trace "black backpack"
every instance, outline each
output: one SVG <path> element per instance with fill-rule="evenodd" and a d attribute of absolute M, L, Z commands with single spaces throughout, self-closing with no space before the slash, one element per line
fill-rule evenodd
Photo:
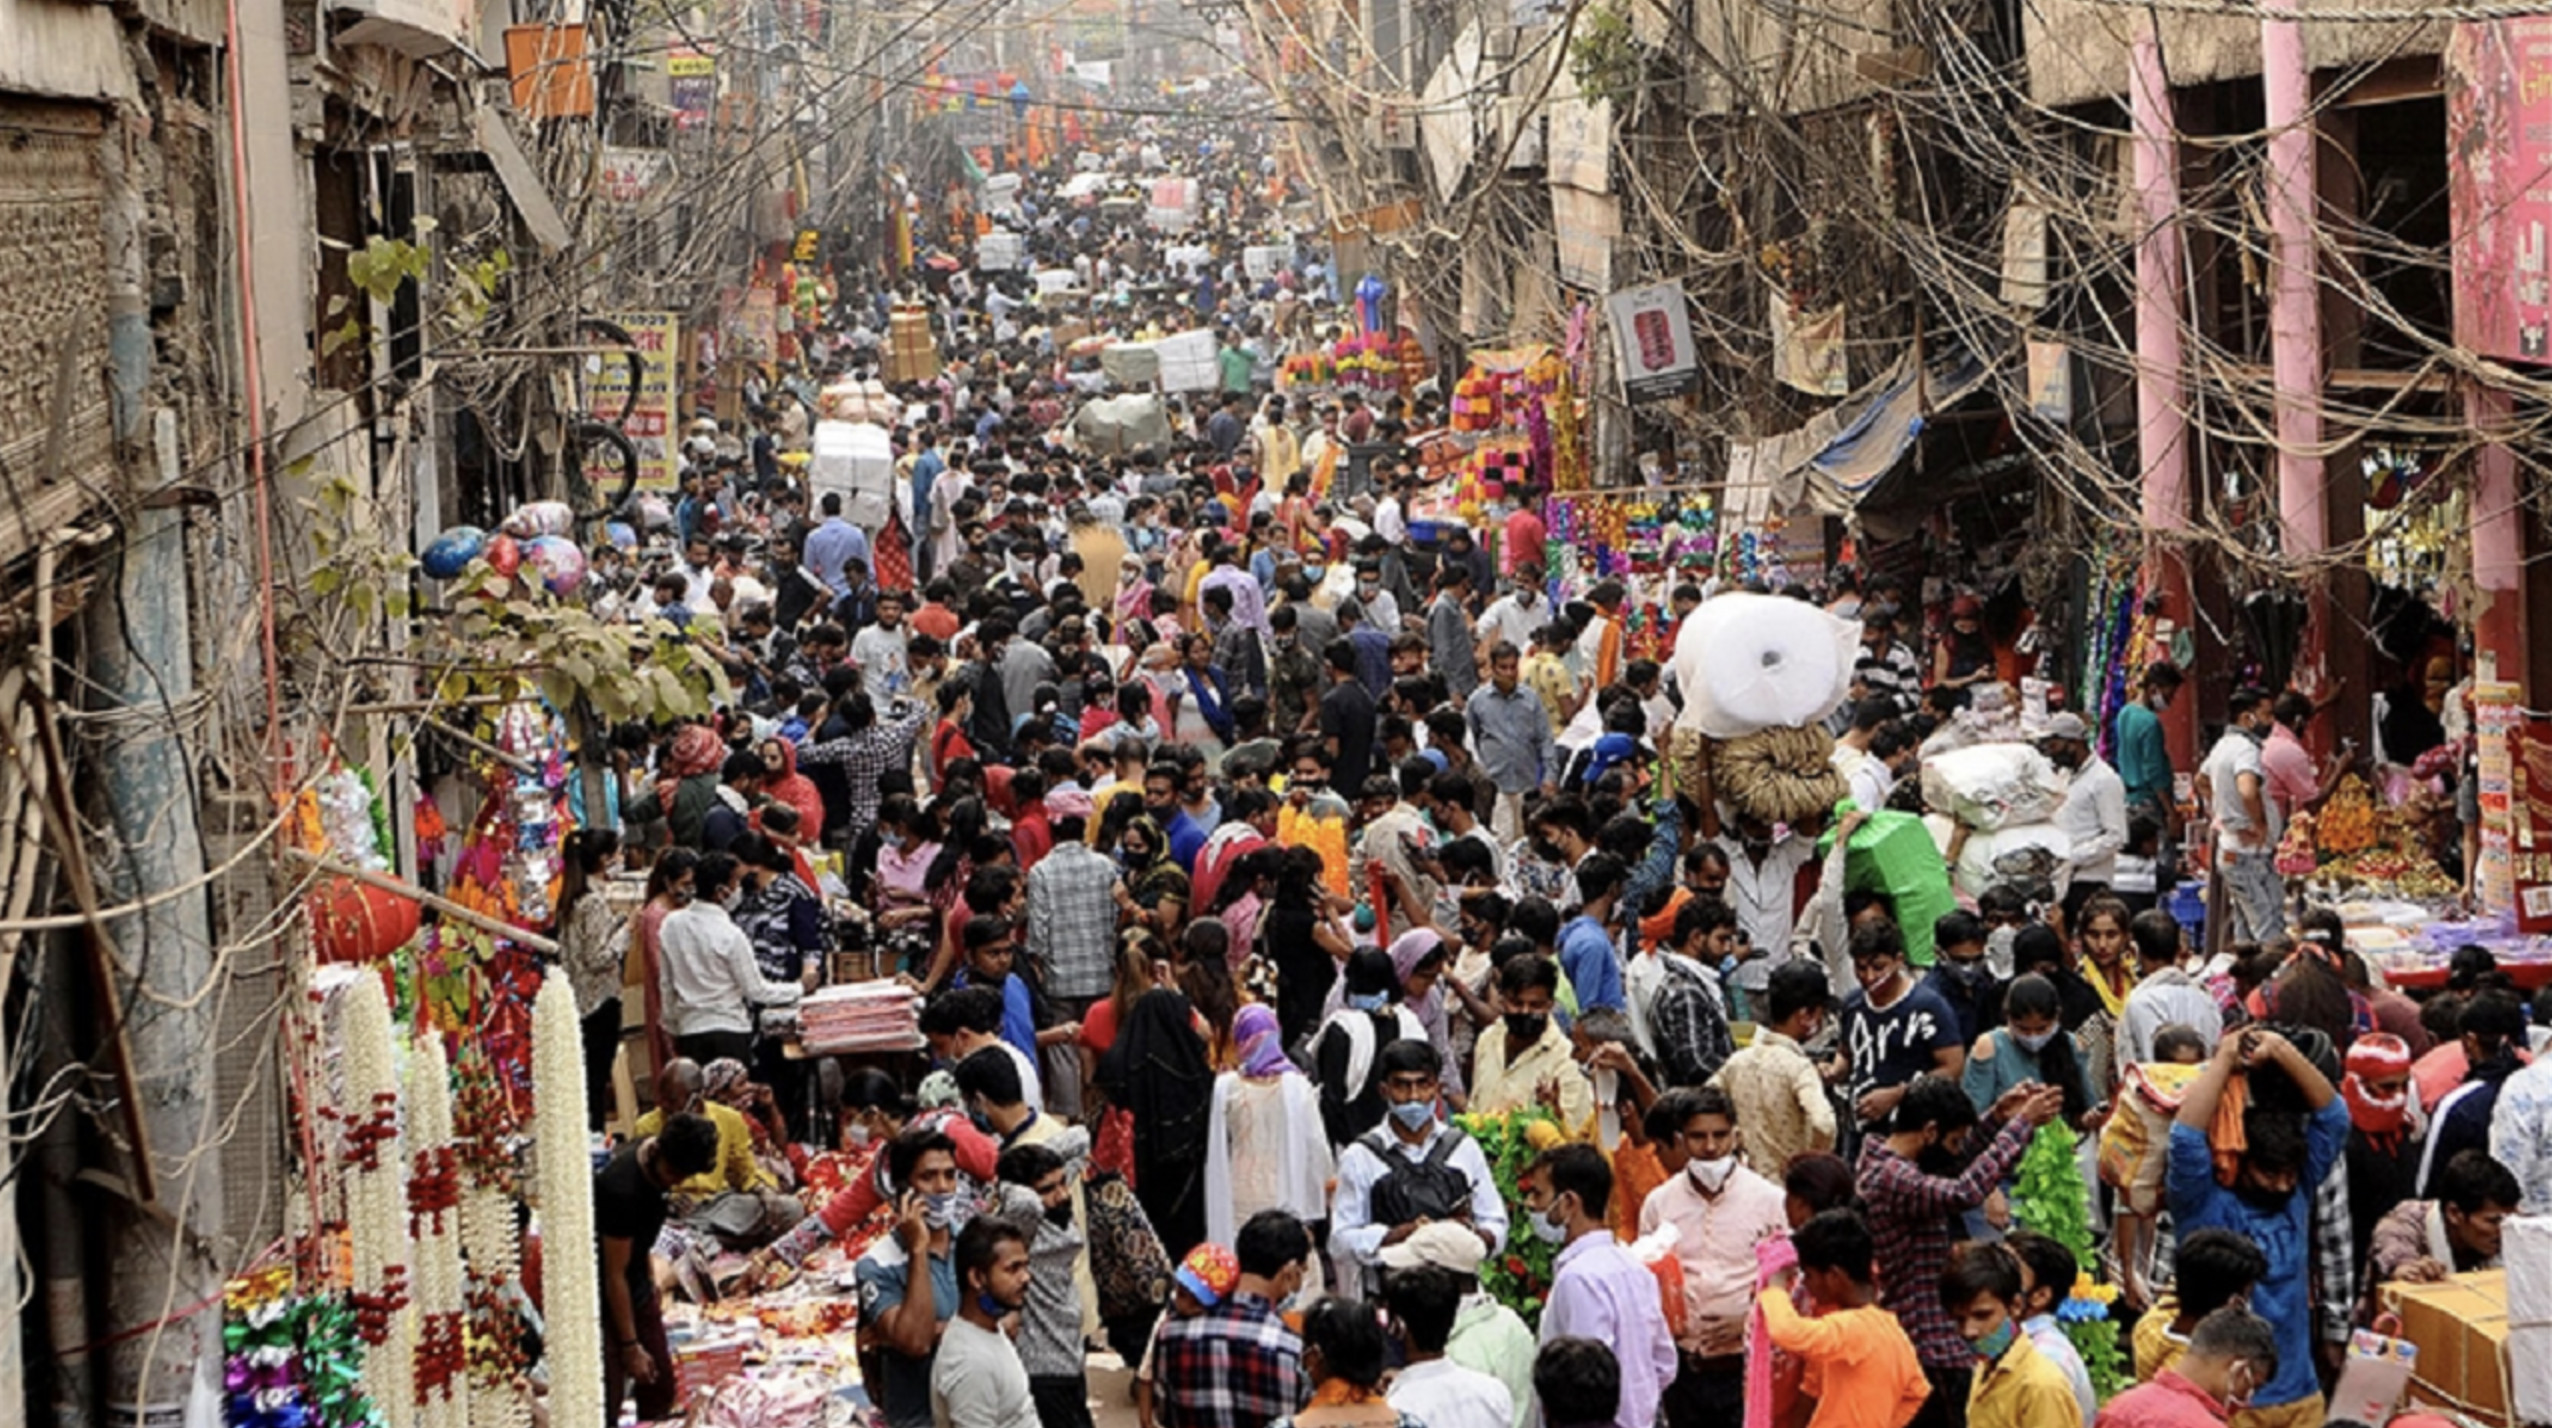
<path fill-rule="evenodd" d="M 1396 1152 L 1388 1126 L 1367 1133 L 1359 1142 L 1385 1164 L 1386 1172 L 1370 1192 L 1368 1224 L 1396 1226 L 1420 1219 L 1443 1220 L 1468 1217 L 1473 1189 L 1466 1173 L 1448 1164 L 1451 1155 L 1468 1137 L 1460 1128 L 1448 1126 L 1425 1157 L 1413 1162 Z"/>

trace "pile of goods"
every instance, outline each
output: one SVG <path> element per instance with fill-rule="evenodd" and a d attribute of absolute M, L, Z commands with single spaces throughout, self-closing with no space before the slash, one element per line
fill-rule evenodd
<path fill-rule="evenodd" d="M 2317 815 L 2298 816 L 2280 847 L 2278 865 L 2281 874 L 2327 883 L 2333 893 L 2371 888 L 2408 899 L 2439 899 L 2453 896 L 2458 889 L 2427 849 L 2412 817 L 2401 808 L 2379 805 L 2364 779 L 2352 772 L 2344 777 Z"/>
<path fill-rule="evenodd" d="M 1975 897 L 1997 883 L 2045 884 L 2053 890 L 2072 857 L 2071 838 L 2051 823 L 2063 800 L 2067 782 L 2034 746 L 2017 742 L 1977 744 L 1926 759 L 1922 772 L 1922 789 L 1930 827 L 1945 856 L 1958 827 L 1967 828 L 1952 875 L 1959 891 Z"/>

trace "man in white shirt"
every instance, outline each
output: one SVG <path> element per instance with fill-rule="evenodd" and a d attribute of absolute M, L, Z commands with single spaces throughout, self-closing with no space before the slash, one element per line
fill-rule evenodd
<path fill-rule="evenodd" d="M 2070 782 L 2053 824 L 2071 840 L 2071 879 L 2064 904 L 2069 927 L 2085 901 L 2108 892 L 2116 875 L 2117 855 L 2126 847 L 2128 827 L 2124 781 L 2109 764 L 2092 751 L 2089 725 L 2078 715 L 2067 710 L 2053 715 L 2038 746 L 2053 764 L 2070 774 Z"/>
<path fill-rule="evenodd" d="M 858 632 L 851 643 L 851 659 L 860 671 L 864 688 L 875 706 L 882 709 L 912 687 L 907 655 L 909 632 L 903 625 L 905 594 L 896 590 L 881 590 L 876 597 L 876 621 Z"/>
<path fill-rule="evenodd" d="M 2128 928 L 2140 978 L 2122 1004 L 2117 1044 L 2120 1066 L 2154 1061 L 2153 1038 L 2163 1027 L 2176 1024 L 2189 1027 L 2202 1038 L 2210 1056 L 2223 1032 L 2221 1008 L 2199 979 L 2178 965 L 2182 941 L 2181 929 L 2169 913 L 2155 907 L 2133 917 Z"/>
<path fill-rule="evenodd" d="M 1528 564 L 1517 569 L 1510 590 L 1490 603 L 1476 622 L 1480 645 L 1490 649 L 1502 640 L 1512 644 L 1520 651 L 1533 648 L 1535 632 L 1558 616 L 1542 588 L 1543 575 L 1539 568 Z"/>
<path fill-rule="evenodd" d="M 2267 798 L 2261 744 L 2273 720 L 2271 695 L 2256 687 L 2244 687 L 2234 693 L 2228 726 L 2198 770 L 2200 790 L 2216 830 L 2217 876 L 2223 881 L 2221 905 L 2227 913 L 2227 942 L 2269 943 L 2284 934 L 2283 884 L 2272 863 L 2281 832 L 2274 803 Z"/>
<path fill-rule="evenodd" d="M 1376 1055 L 1372 1077 L 1379 1083 L 1386 1108 L 1385 1124 L 1347 1144 L 1337 1160 L 1338 1183 L 1332 1206 L 1331 1251 L 1339 1266 L 1342 1293 L 1360 1288 L 1348 1279 L 1351 1265 L 1369 1282 L 1383 1248 L 1401 1243 L 1428 1221 L 1463 1219 L 1491 1253 L 1504 1245 L 1507 1211 L 1483 1152 L 1468 1135 L 1436 1118 L 1435 1108 L 1440 1091 L 1441 1061 L 1435 1048 L 1427 1042 L 1407 1039 L 1387 1043 Z M 1441 1193 L 1455 1174 L 1467 1185 L 1467 1196 Z M 1455 1138 L 1449 1147 L 1439 1148 L 1447 1136 Z"/>
<path fill-rule="evenodd" d="M 679 1054 L 705 1064 L 723 1058 L 751 1061 L 756 1007 L 796 1004 L 804 989 L 798 984 L 764 979 L 749 939 L 733 921 L 728 909 L 739 894 L 740 863 L 731 853 L 713 852 L 702 857 L 694 874 L 694 900 L 666 916 L 659 933 L 664 1016 Z"/>
<path fill-rule="evenodd" d="M 1019 1311 L 1025 1303 L 1031 1272 L 1026 1238 L 1014 1224 L 993 1218 L 976 1218 L 957 1234 L 953 1258 L 960 1289 L 956 1314 L 945 1323 L 932 1364 L 929 1384 L 934 1428 L 1039 1428 L 1027 1373 L 1000 1318 Z"/>
<path fill-rule="evenodd" d="M 1385 1396 L 1391 1407 L 1431 1428 L 1511 1428 L 1515 1407 L 1509 1388 L 1497 1378 L 1447 1359 L 1445 1351 L 1463 1302 L 1462 1282 L 1451 1270 L 1429 1267 L 1390 1270 L 1385 1281 L 1385 1299 L 1409 1356 Z"/>

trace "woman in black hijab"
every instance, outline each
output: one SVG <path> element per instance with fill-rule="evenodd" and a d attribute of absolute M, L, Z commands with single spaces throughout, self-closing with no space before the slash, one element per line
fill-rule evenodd
<path fill-rule="evenodd" d="M 1178 1262 L 1206 1236 L 1203 1177 L 1214 1074 L 1189 1001 L 1177 991 L 1158 989 L 1141 996 L 1100 1067 L 1102 1084 L 1114 1104 L 1125 1107 L 1132 1115 L 1136 1193 L 1172 1263 Z"/>

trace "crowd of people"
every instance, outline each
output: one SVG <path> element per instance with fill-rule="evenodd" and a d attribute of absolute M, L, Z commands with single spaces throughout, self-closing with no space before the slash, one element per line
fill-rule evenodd
<path fill-rule="evenodd" d="M 897 515 L 865 527 L 801 483 L 799 387 L 860 371 L 877 350 L 883 295 L 854 295 L 806 371 L 761 389 L 751 432 L 699 431 L 658 569 L 606 568 L 599 602 L 721 661 L 738 694 L 715 719 L 618 738 L 619 823 L 570 843 L 559 936 L 601 1067 L 624 1031 L 649 1043 L 656 1102 L 596 1181 L 614 1402 L 674 1412 L 658 1285 L 715 1295 L 717 1250 L 748 1249 L 741 1288 L 779 1285 L 829 1241 L 852 1247 L 868 1394 L 888 1428 L 1089 1424 L 1088 1353 L 1106 1344 L 1135 1366 L 1142 1421 L 1168 1428 L 1648 1428 L 1750 1420 L 1826 1428 L 2301 1428 L 2321 1421 L 2324 1385 L 2377 1287 L 2491 1264 L 2505 1216 L 2552 1193 L 2552 1070 L 2527 1067 L 2534 1016 L 2481 953 L 2424 1003 L 2385 988 L 2327 910 L 2292 911 L 2255 873 L 2287 815 L 2328 786 L 2262 755 L 2312 707 L 2246 690 L 2199 776 L 2232 934 L 2211 956 L 2164 910 L 2183 829 L 2158 719 L 2183 677 L 2158 663 L 2109 731 L 2060 711 L 2038 744 L 2068 774 L 2069 863 L 2050 884 L 1998 885 L 1929 925 L 1917 966 L 1894 899 L 1845 887 L 1845 844 L 1862 817 L 1913 797 L 1922 764 L 1972 736 L 1963 710 L 1995 670 L 1972 599 L 1946 600 L 1928 659 L 1915 591 L 1842 571 L 1800 595 L 1862 622 L 1852 696 L 1831 722 L 1851 798 L 1828 856 L 1814 828 L 1745 817 L 1659 755 L 1680 696 L 1657 662 L 1629 657 L 1623 585 L 1552 591 L 1537 491 L 1513 488 L 1480 528 L 1416 539 L 1414 440 L 1444 417 L 1436 395 L 1272 395 L 1284 346 L 1342 322 L 1333 275 L 1304 263 L 1252 280 L 1238 255 L 1272 220 L 1266 171 L 1246 141 L 1198 155 L 1203 262 L 1172 266 L 1164 239 L 1064 203 L 1057 174 L 1029 175 L 1020 210 L 1031 251 L 1083 280 L 1068 311 L 1003 280 L 932 279 L 945 375 L 899 388 Z M 1129 334 L 1214 327 L 1224 390 L 1168 409 L 1167 447 L 1094 457 L 1069 436 L 1094 374 L 1048 338 L 1067 316 Z M 788 1010 L 851 945 L 922 996 L 928 1079 L 793 1058 Z M 2077 1138 L 2099 1262 L 2010 1223 L 2014 1166 L 2047 1125 Z M 2086 1272 L 2118 1283 L 2137 1385 L 2102 1405 L 2056 1314 Z M 1463 1115 L 1534 1114 L 1548 1142 L 1506 1186 Z M 1524 1238 L 1555 1246 L 1547 1295 L 1520 1314 L 1490 1283 Z M 642 861 L 648 886 L 633 920 L 602 911 L 607 878 Z M 1679 1304 L 1629 1245 L 1670 1230 Z M 1718 592 L 1698 583 L 1667 592 L 1676 619 Z M 1161 164 L 1158 141 L 1129 140 L 1112 162 Z M 647 1004 L 619 1005 L 624 958 Z"/>

